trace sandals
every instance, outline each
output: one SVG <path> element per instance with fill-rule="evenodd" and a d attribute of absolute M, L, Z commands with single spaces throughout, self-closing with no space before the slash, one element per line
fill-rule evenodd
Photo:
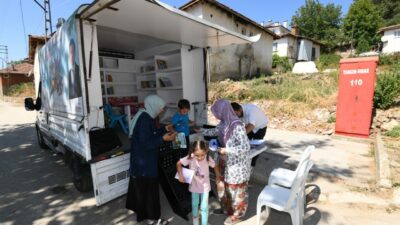
<path fill-rule="evenodd" d="M 238 218 L 234 219 L 230 216 L 229 217 L 228 216 L 224 222 L 224 225 L 233 225 L 238 223 L 242 221 L 242 220 Z"/>

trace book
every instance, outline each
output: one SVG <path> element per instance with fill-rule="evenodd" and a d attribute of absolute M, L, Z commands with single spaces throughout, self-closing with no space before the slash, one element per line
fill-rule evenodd
<path fill-rule="evenodd" d="M 185 182 L 186 183 L 190 184 L 192 181 L 195 171 L 193 170 L 182 167 L 182 174 L 184 178 Z M 177 172 L 174 178 L 179 180 L 179 176 Z"/>
<path fill-rule="evenodd" d="M 108 87 L 107 90 L 107 94 L 111 95 L 114 94 L 114 91 L 113 87 Z"/>
<path fill-rule="evenodd" d="M 159 78 L 160 86 L 161 87 L 172 87 L 173 85 L 171 81 L 168 77 L 161 77 Z"/>
<path fill-rule="evenodd" d="M 167 64 L 165 60 L 157 59 L 156 62 L 158 69 L 159 70 L 165 69 L 167 68 Z"/>
<path fill-rule="evenodd" d="M 108 74 L 107 73 L 106 78 L 107 82 L 112 82 L 113 80 L 112 75 Z"/>
<path fill-rule="evenodd" d="M 252 139 L 254 140 L 250 140 L 250 145 L 255 146 L 260 145 L 264 143 L 264 140 L 260 139 Z"/>

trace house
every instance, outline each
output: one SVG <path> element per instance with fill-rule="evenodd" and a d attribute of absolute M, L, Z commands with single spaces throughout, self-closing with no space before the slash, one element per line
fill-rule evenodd
<path fill-rule="evenodd" d="M 382 53 L 391 53 L 400 52 L 400 24 L 396 24 L 398 25 L 394 25 L 386 27 L 380 28 L 378 32 L 379 33 L 383 35 L 381 39 L 381 40 L 383 44 L 382 49 Z"/>
<path fill-rule="evenodd" d="M 240 79 L 240 78 L 258 76 L 262 74 L 270 74 L 272 66 L 272 45 L 274 38 L 278 38 L 279 36 L 252 20 L 217 1 L 213 0 L 192 0 L 180 7 L 180 9 L 193 15 L 222 26 L 246 36 L 253 36 L 261 33 L 261 37 L 258 42 L 251 44 L 245 44 L 211 48 L 208 52 L 208 57 L 210 57 L 209 73 L 213 81 L 229 78 Z"/>
<path fill-rule="evenodd" d="M 289 61 L 293 64 L 299 61 L 314 61 L 318 59 L 320 55 L 320 50 L 322 43 L 316 40 L 306 37 L 300 35 L 298 29 L 295 25 L 289 30 L 288 26 L 286 21 L 282 23 L 277 22 L 268 25 L 265 27 L 272 31 L 276 34 L 279 35 L 279 39 L 274 40 L 273 45 L 273 54 L 276 54 L 282 57 L 288 57 Z"/>
<path fill-rule="evenodd" d="M 27 62 L 25 62 L 18 64 L 14 64 L 4 69 L 0 70 L 0 96 L 3 96 L 4 92 L 10 87 L 13 85 L 23 83 L 33 82 L 33 77 L 32 73 L 33 65 Z"/>

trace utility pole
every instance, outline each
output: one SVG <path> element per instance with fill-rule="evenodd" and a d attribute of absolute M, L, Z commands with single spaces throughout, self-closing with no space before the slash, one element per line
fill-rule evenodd
<path fill-rule="evenodd" d="M 6 45 L 0 45 L 0 54 L 5 54 L 5 61 L 6 65 L 5 67 L 9 66 L 8 65 L 8 46 Z M 4 59 L 2 65 L 3 65 L 2 68 L 4 68 Z"/>
<path fill-rule="evenodd" d="M 48 36 L 48 30 L 50 30 L 50 36 L 53 32 L 52 27 L 51 10 L 50 5 L 50 0 L 44 0 L 44 6 L 40 4 L 37 0 L 34 0 L 35 3 L 44 10 L 45 14 L 45 42 Z"/>

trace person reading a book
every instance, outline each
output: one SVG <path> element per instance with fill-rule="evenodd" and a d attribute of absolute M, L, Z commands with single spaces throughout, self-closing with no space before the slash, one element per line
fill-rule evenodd
<path fill-rule="evenodd" d="M 179 133 L 184 133 L 186 138 L 186 143 L 189 143 L 190 127 L 190 125 L 194 125 L 194 122 L 190 120 L 188 114 L 190 110 L 190 102 L 186 99 L 180 99 L 178 103 L 178 111 L 176 112 L 172 118 L 172 123 L 174 127 L 175 130 Z"/>
<path fill-rule="evenodd" d="M 209 174 L 209 167 L 213 168 L 217 179 L 217 183 L 219 183 L 219 170 L 214 161 L 208 154 L 208 147 L 205 141 L 198 140 L 194 142 L 189 151 L 187 156 L 180 159 L 177 163 L 177 170 L 180 182 L 185 184 L 185 180 L 182 171 L 182 166 L 189 166 L 189 169 L 193 171 L 194 175 L 191 182 L 189 186 L 189 190 L 192 194 L 192 205 L 193 225 L 199 225 L 199 201 L 200 203 L 201 225 L 208 225 L 208 199 L 211 188 Z"/>

